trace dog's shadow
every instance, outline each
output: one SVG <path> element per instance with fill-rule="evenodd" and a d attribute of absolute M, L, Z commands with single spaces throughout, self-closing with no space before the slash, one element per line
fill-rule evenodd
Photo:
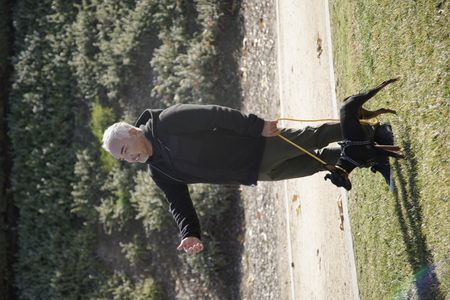
<path fill-rule="evenodd" d="M 417 182 L 418 163 L 413 152 L 409 132 L 408 129 L 402 137 L 403 149 L 409 159 L 400 162 L 396 159 L 393 165 L 398 181 L 393 194 L 395 201 L 395 209 L 398 219 L 403 239 L 408 257 L 408 261 L 415 274 L 426 271 L 425 275 L 415 281 L 415 292 L 420 299 L 444 299 L 444 295 L 440 289 L 440 283 L 436 275 L 432 256 L 427 244 L 426 237 L 422 230 L 422 212 L 420 191 Z"/>

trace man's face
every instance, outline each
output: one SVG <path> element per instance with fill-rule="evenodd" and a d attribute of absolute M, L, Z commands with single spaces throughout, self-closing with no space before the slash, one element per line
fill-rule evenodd
<path fill-rule="evenodd" d="M 111 153 L 116 159 L 120 160 L 124 160 L 128 162 L 133 163 L 137 162 L 144 163 L 148 160 L 150 153 L 147 145 L 146 144 L 145 137 L 142 132 L 134 128 L 129 128 L 129 136 L 113 142 L 111 146 Z"/>

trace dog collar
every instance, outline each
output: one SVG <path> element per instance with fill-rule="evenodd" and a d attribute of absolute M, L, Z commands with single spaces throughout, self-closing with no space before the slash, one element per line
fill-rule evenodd
<path fill-rule="evenodd" d="M 347 171 L 343 168 L 337 165 L 335 167 L 343 172 L 348 176 L 349 175 Z"/>
<path fill-rule="evenodd" d="M 369 140 L 363 141 L 356 141 L 344 140 L 340 142 L 337 143 L 341 146 L 341 159 L 343 159 L 351 163 L 352 164 L 357 167 L 367 167 L 371 165 L 364 165 L 354 160 L 348 155 L 346 153 L 346 148 L 352 146 L 357 146 L 370 145 L 373 143 Z"/>

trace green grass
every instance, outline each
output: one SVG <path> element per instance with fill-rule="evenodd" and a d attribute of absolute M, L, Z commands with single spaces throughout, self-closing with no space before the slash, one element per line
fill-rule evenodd
<path fill-rule="evenodd" d="M 355 186 L 350 194 L 350 215 L 357 262 L 358 277 L 361 299 L 405 299 L 408 292 L 421 300 L 429 296 L 437 299 L 450 297 L 450 160 L 450 131 L 448 125 L 450 108 L 449 91 L 449 69 L 450 29 L 448 25 L 450 6 L 448 1 L 423 0 L 417 1 L 364 0 L 355 1 L 332 0 L 330 4 L 331 10 L 335 67 L 338 99 L 342 99 L 346 96 L 377 85 L 384 80 L 397 75 L 403 76 L 400 81 L 386 88 L 370 101 L 368 108 L 388 107 L 397 110 L 398 116 L 382 116 L 381 120 L 392 124 L 398 144 L 404 149 L 408 160 L 394 162 L 396 190 L 390 194 L 380 175 L 374 175 L 367 169 L 355 171 L 351 176 Z M 437 276 L 425 289 L 420 276 L 424 271 Z"/>

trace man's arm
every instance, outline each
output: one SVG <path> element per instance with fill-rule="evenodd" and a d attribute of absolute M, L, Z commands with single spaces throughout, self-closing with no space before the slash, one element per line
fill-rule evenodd
<path fill-rule="evenodd" d="M 168 178 L 163 174 L 153 169 L 152 168 L 153 175 L 152 177 L 156 184 L 165 194 L 169 205 L 169 209 L 179 229 L 181 241 L 180 245 L 178 246 L 178 250 L 185 250 L 186 252 L 195 253 L 199 252 L 204 249 L 201 240 L 201 233 L 200 224 L 186 184 L 180 183 Z"/>
<path fill-rule="evenodd" d="M 169 128 L 172 133 L 186 133 L 207 130 L 213 130 L 217 128 L 225 129 L 234 131 L 242 135 L 253 136 L 257 137 L 262 135 L 263 128 L 265 123 L 264 120 L 253 114 L 247 115 L 237 110 L 226 107 L 213 105 L 178 104 L 164 110 L 160 115 L 161 124 L 165 124 L 162 127 Z"/>

